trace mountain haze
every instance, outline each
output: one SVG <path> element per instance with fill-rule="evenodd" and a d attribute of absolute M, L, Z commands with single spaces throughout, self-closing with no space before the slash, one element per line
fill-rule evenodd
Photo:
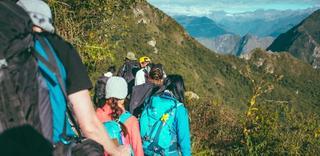
<path fill-rule="evenodd" d="M 224 29 L 219 26 L 212 20 L 207 17 L 186 16 L 175 16 L 174 19 L 185 28 L 188 33 L 192 36 L 196 38 L 210 38 L 225 34 L 227 33 Z"/>
<path fill-rule="evenodd" d="M 310 9 L 298 10 L 257 10 L 252 12 L 234 13 L 227 13 L 222 11 L 214 12 L 208 16 L 212 19 L 226 30 L 233 33 L 238 35 L 243 36 L 249 33 L 261 37 L 270 36 L 275 37 L 287 31 L 294 26 L 299 23 L 305 18 L 311 14 L 317 8 L 308 8 Z"/>
<path fill-rule="evenodd" d="M 260 48 L 265 49 L 270 45 L 273 40 L 273 37 L 259 37 L 255 35 L 251 34 L 247 34 L 242 37 L 238 35 L 231 34 L 223 29 L 217 23 L 212 20 L 206 17 L 186 16 L 174 16 L 175 20 L 184 27 L 187 32 L 198 41 L 208 48 L 218 53 L 225 54 L 231 54 L 239 56 L 243 53 L 248 52 L 256 48 Z"/>

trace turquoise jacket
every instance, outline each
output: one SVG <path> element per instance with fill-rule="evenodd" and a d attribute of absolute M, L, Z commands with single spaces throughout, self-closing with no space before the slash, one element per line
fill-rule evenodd
<path fill-rule="evenodd" d="M 188 113 L 187 109 L 183 106 L 181 106 L 177 108 L 175 121 L 173 122 L 174 126 L 177 137 L 177 142 L 182 154 L 182 156 L 191 156 L 191 146 L 190 129 Z"/>

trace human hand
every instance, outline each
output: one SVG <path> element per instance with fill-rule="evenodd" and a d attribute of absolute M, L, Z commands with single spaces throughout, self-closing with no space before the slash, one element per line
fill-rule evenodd
<path fill-rule="evenodd" d="M 118 154 L 114 156 L 131 156 L 131 152 L 130 147 L 129 145 L 122 145 L 117 147 Z"/>

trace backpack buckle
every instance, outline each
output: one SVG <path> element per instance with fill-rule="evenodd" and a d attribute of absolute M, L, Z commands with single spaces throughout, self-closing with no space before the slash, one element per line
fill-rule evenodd
<path fill-rule="evenodd" d="M 0 59 L 0 67 L 1 69 L 8 66 L 6 59 Z"/>

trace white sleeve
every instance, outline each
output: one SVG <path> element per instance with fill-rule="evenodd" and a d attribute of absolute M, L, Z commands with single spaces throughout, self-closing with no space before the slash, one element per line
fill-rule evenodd
<path fill-rule="evenodd" d="M 138 85 L 146 83 L 145 82 L 145 76 L 143 70 L 139 70 L 136 74 L 135 81 L 135 86 Z"/>

